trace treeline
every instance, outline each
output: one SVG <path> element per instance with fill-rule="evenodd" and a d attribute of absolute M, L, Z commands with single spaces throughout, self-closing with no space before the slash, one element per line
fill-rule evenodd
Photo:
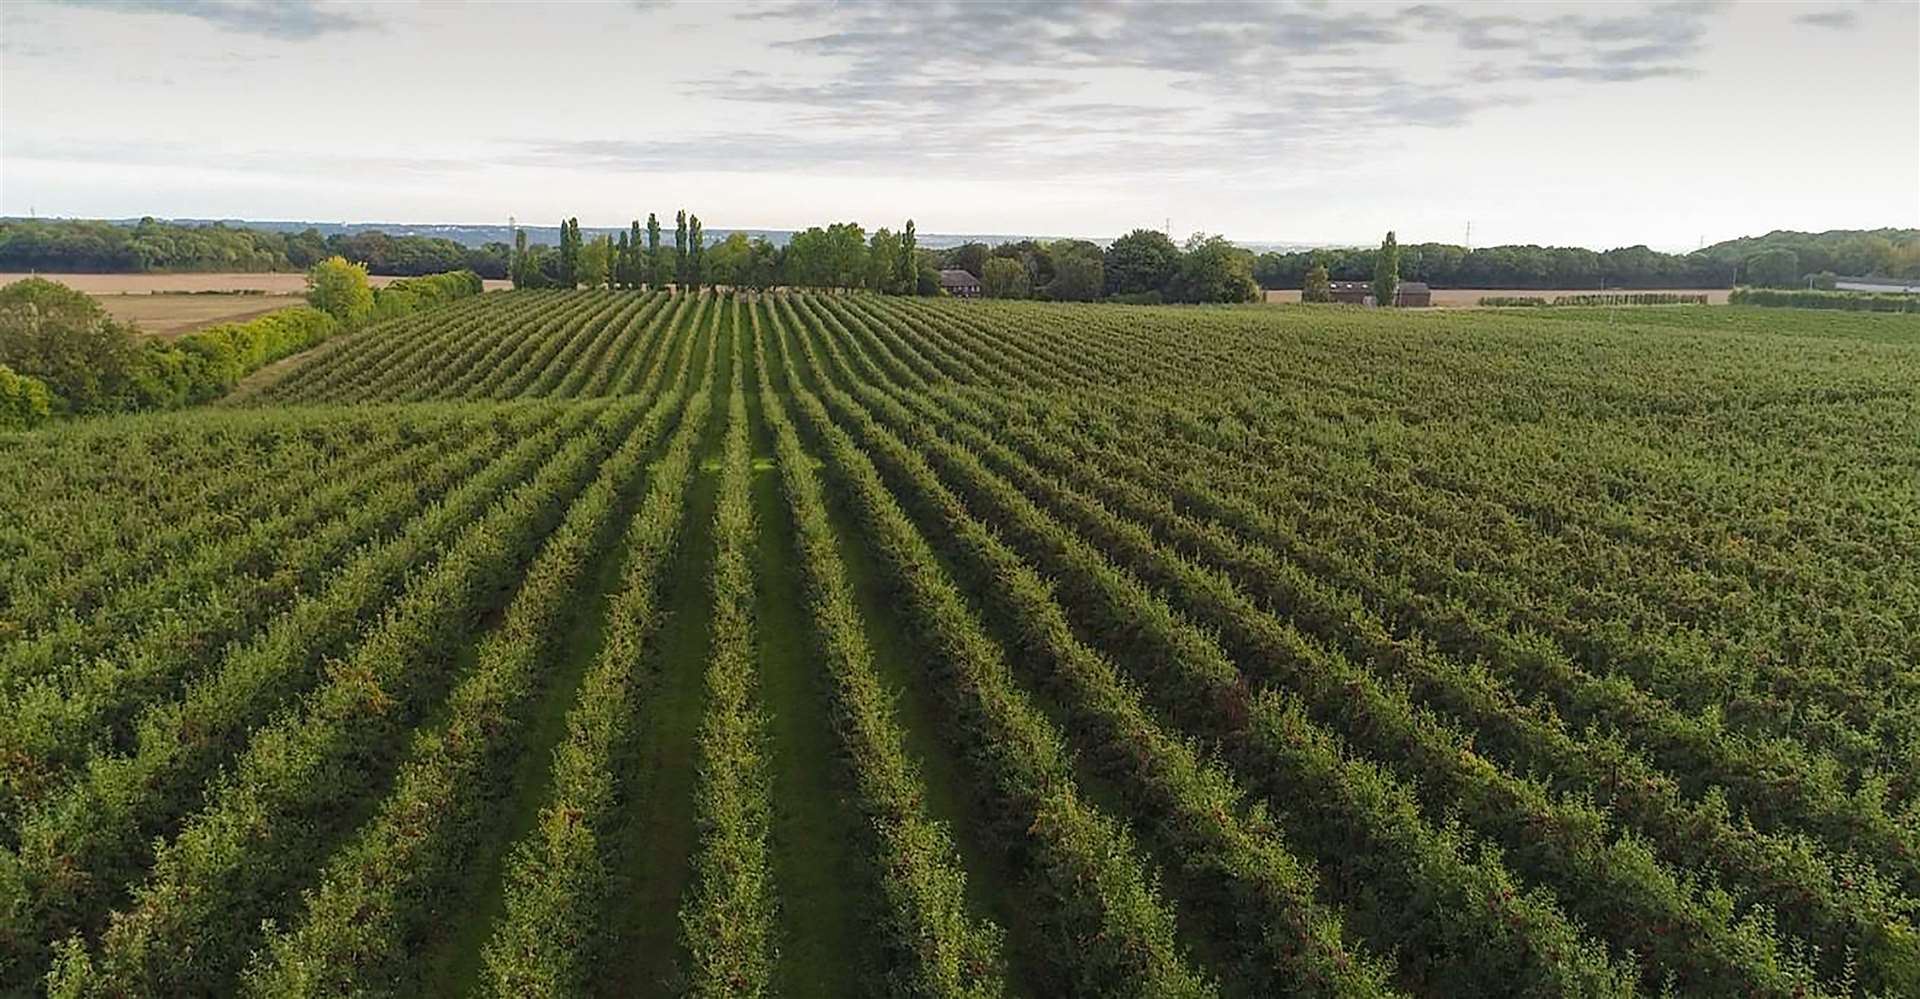
<path fill-rule="evenodd" d="M 1778 230 L 1759 237 L 1746 237 L 1715 244 L 1699 252 L 1715 259 L 1739 266 L 1738 283 L 1747 286 L 1805 288 L 1810 282 L 1814 287 L 1830 289 L 1838 277 L 1878 277 L 1920 280 L 1920 230 L 1885 228 L 1874 230 L 1835 230 L 1817 233 Z"/>
<path fill-rule="evenodd" d="M 1516 245 L 1477 248 L 1438 243 L 1407 244 L 1399 247 L 1401 278 L 1447 288 L 1555 289 L 1732 288 L 1735 284 L 1802 288 L 1809 282 L 1830 288 L 1836 276 L 1875 276 L 1920 278 L 1920 230 L 1884 229 L 1871 231 L 1841 230 L 1815 234 L 1782 231 L 1723 242 L 1686 254 L 1669 254 L 1638 246 L 1599 251 L 1575 247 Z M 1333 248 L 1286 253 L 1268 252 L 1255 258 L 1254 275 L 1263 288 L 1298 289 L 1315 264 L 1325 264 L 1332 280 L 1369 281 L 1375 272 L 1375 249 Z"/>
<path fill-rule="evenodd" d="M 1444 288 L 1577 289 L 1628 288 L 1726 288 L 1733 284 L 1734 264 L 1698 254 L 1668 255 L 1640 246 L 1601 251 L 1574 247 L 1500 246 L 1474 249 L 1443 243 L 1417 243 L 1398 246 L 1400 278 Z M 1268 252 L 1256 257 L 1253 274 L 1263 288 L 1300 289 L 1308 272 L 1317 264 L 1325 265 L 1333 281 L 1370 281 L 1374 278 L 1377 250 L 1329 248 L 1290 253 Z"/>
<path fill-rule="evenodd" d="M 480 276 L 466 271 L 398 281 L 378 290 L 368 287 L 366 268 L 336 257 L 322 261 L 309 273 L 309 305 L 279 310 L 245 322 L 222 324 L 169 340 L 142 337 L 134 327 L 114 320 L 93 297 L 40 277 L 25 279 L 0 289 L 0 429 L 30 428 L 54 417 L 177 408 L 216 399 L 258 368 L 308 348 L 338 333 L 481 292 Z"/>
<path fill-rule="evenodd" d="M 279 272 L 304 270 L 335 255 L 365 266 L 372 275 L 417 276 L 471 269 L 483 278 L 506 278 L 510 247 L 497 241 L 475 249 L 441 237 L 392 236 L 376 231 L 324 236 L 311 227 L 295 234 L 223 225 L 179 225 L 147 217 L 132 226 L 92 220 L 0 220 L 0 272 L 36 271 L 78 273 L 211 272 Z"/>
<path fill-rule="evenodd" d="M 1885 312 L 1920 312 L 1920 295 L 1884 294 L 1815 290 L 1788 290 L 1741 288 L 1733 291 L 1729 298 L 1730 304 L 1759 306 Z"/>
<path fill-rule="evenodd" d="M 762 290 L 777 287 L 860 289 L 895 295 L 935 295 L 941 291 L 935 255 L 918 247 L 914 221 L 909 219 L 897 234 L 884 226 L 869 235 L 858 223 L 837 223 L 796 232 L 785 246 L 738 232 L 709 245 L 700 218 L 683 210 L 676 213 L 672 247 L 662 246 L 663 232 L 657 215 L 650 212 L 644 225 L 636 219 L 617 237 L 605 234 L 583 242 L 577 218 L 563 219 L 559 246 L 530 244 L 523 229 L 515 232 L 510 273 L 516 288 L 598 288 L 631 289 L 669 286 L 694 291 L 709 286 Z"/>
<path fill-rule="evenodd" d="M 559 246 L 530 244 L 524 231 L 516 232 L 510 273 L 517 288 L 607 287 L 616 289 L 671 286 L 694 290 L 709 286 L 762 290 L 771 288 L 860 289 L 891 295 L 940 295 L 942 269 L 965 271 L 979 281 L 988 297 L 1065 301 L 1190 302 L 1244 302 L 1258 299 L 1251 253 L 1217 236 L 1196 233 L 1182 248 L 1161 232 L 1137 229 L 1105 248 L 1084 240 L 1024 240 L 993 245 L 977 242 L 940 250 L 920 249 L 912 219 L 897 232 L 885 227 L 869 232 L 858 223 L 844 222 L 799 231 L 783 246 L 738 231 L 709 245 L 698 215 L 676 212 L 672 246 L 663 246 L 663 230 L 656 214 L 632 222 L 627 232 L 582 241 L 577 218 L 562 220 Z"/>
<path fill-rule="evenodd" d="M 1254 301 L 1260 296 L 1254 276 L 1254 254 L 1216 235 L 1197 233 L 1177 246 L 1165 232 L 1137 228 L 1103 248 L 1089 241 L 1066 239 L 1047 241 L 1024 240 L 998 244 L 970 243 L 939 252 L 939 267 L 963 270 L 979 279 L 986 297 L 1074 301 L 1107 300 L 1136 303 L 1228 303 Z"/>

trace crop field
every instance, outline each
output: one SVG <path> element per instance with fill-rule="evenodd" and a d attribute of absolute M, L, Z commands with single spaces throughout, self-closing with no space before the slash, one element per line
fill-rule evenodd
<path fill-rule="evenodd" d="M 61 995 L 1518 996 L 1915 996 L 1920 985 L 1920 316 L 1735 307 L 1521 312 L 1059 305 L 804 294 L 524 291 L 476 296 L 340 338 L 223 408 L 92 420 L 0 441 L 0 992 Z"/>
<path fill-rule="evenodd" d="M 1633 289 L 1625 291 L 1603 292 L 1592 289 L 1506 289 L 1434 288 L 1431 293 L 1432 306 L 1450 308 L 1476 308 L 1483 297 L 1543 297 L 1550 301 L 1556 297 L 1600 294 L 1607 293 L 1707 295 L 1708 305 L 1727 305 L 1731 289 Z M 1298 304 L 1301 300 L 1300 290 L 1270 289 L 1263 292 L 1263 300 L 1272 304 Z"/>

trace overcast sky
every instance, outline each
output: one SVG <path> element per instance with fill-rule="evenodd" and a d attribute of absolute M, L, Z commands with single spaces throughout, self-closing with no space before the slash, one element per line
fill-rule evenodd
<path fill-rule="evenodd" d="M 1393 227 L 1404 241 L 1472 239 L 1476 245 L 1523 242 L 1675 249 L 1765 230 L 1920 225 L 1920 2 L 1569 4 L 779 4 L 659 3 L 511 5 L 192 2 L 9 3 L 0 5 L 0 214 L 450 222 L 554 221 L 566 214 L 598 226 L 689 205 L 713 227 L 795 228 L 841 218 L 891 226 L 912 215 L 922 231 L 1110 236 L 1140 226 L 1261 241 L 1367 243 Z"/>

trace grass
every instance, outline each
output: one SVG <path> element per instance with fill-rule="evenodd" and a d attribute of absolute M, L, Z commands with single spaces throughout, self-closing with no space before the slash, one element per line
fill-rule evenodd
<path fill-rule="evenodd" d="M 602 529 L 567 621 L 562 624 L 566 635 L 550 657 L 547 684 L 532 708 L 506 796 L 497 809 L 500 820 L 488 826 L 485 838 L 475 846 L 466 863 L 467 887 L 450 909 L 438 935 L 421 956 L 425 992 L 435 995 L 465 995 L 473 992 L 483 969 L 483 948 L 496 922 L 505 912 L 505 862 L 512 845 L 531 833 L 549 796 L 554 749 L 566 733 L 567 715 L 586 673 L 603 650 L 607 632 L 607 604 L 622 580 L 628 550 L 625 528 L 646 488 L 647 476 L 638 476 L 628 487 Z M 663 450 L 673 431 L 668 425 L 649 449 L 649 462 Z"/>
<path fill-rule="evenodd" d="M 861 933 L 861 897 L 871 878 L 858 849 L 863 837 L 832 718 L 825 672 L 811 635 L 804 584 L 796 556 L 796 537 L 773 459 L 772 435 L 765 422 L 758 392 L 747 392 L 755 460 L 752 493 L 760 540 L 756 547 L 756 619 L 762 699 L 768 714 L 773 770 L 773 861 L 781 902 L 782 929 L 777 980 L 783 995 L 831 997 L 853 994 L 872 959 Z"/>
<path fill-rule="evenodd" d="M 663 586 L 664 621 L 657 635 L 657 683 L 639 713 L 635 748 L 623 763 L 621 785 L 628 789 L 622 825 L 614 832 L 618 907 L 610 914 L 615 926 L 614 953 L 630 956 L 629 964 L 605 969 L 601 990 L 608 995 L 671 995 L 684 958 L 677 913 L 691 876 L 691 858 L 697 843 L 694 797 L 697 769 L 696 737 L 704 703 L 704 667 L 711 653 L 707 576 L 717 546 L 711 529 L 719 484 L 719 462 L 726 408 L 723 401 L 713 407 L 699 447 L 697 467 L 686 498 L 682 537 Z M 731 352 L 720 351 L 712 386 L 724 386 L 730 369 Z M 711 330 L 694 338 L 688 349 L 702 350 Z"/>

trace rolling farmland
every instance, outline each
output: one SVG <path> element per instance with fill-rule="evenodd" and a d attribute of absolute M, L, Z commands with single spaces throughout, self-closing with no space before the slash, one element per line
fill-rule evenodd
<path fill-rule="evenodd" d="M 0 527 L 0 990 L 63 995 L 1520 995 L 1905 996 L 1920 991 L 1920 316 L 1734 307 L 1398 313 L 1359 309 L 1075 306 L 841 295 L 522 291 L 474 296 L 343 337 L 224 408 L 85 421 L 1 440 Z"/>

